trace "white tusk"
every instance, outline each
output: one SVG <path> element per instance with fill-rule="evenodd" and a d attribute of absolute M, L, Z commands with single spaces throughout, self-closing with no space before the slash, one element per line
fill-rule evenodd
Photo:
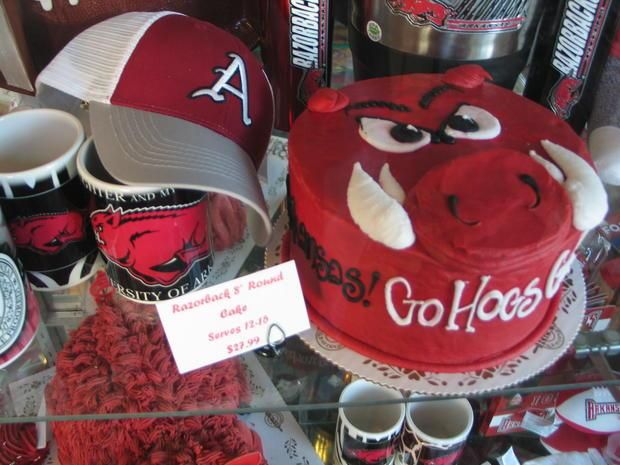
<path fill-rule="evenodd" d="M 529 153 L 531 158 L 542 165 L 546 170 L 551 177 L 560 183 L 564 183 L 565 179 L 564 175 L 560 169 L 553 163 L 540 156 L 536 151 L 532 150 Z"/>
<path fill-rule="evenodd" d="M 602 182 L 592 167 L 583 159 L 573 152 L 559 145 L 543 139 L 541 145 L 553 160 L 562 170 L 566 176 L 566 180 L 563 184 L 573 204 L 573 226 L 580 231 L 586 231 L 595 227 L 605 218 L 608 209 L 607 196 Z"/>
<path fill-rule="evenodd" d="M 391 173 L 390 168 L 388 163 L 385 163 L 381 169 L 379 179 L 379 183 L 384 191 L 391 197 L 397 201 L 401 205 L 404 203 L 406 195 L 403 189 L 396 179 L 395 179 Z"/>
<path fill-rule="evenodd" d="M 404 208 L 394 199 L 384 192 L 380 185 L 370 176 L 365 172 L 359 163 L 355 162 L 347 190 L 347 203 L 351 216 L 360 229 L 372 239 L 394 249 L 404 249 L 412 245 L 416 241 L 411 222 Z"/>

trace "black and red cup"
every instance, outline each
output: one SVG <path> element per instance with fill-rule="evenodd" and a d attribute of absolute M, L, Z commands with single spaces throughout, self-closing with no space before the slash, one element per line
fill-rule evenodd
<path fill-rule="evenodd" d="M 97 154 L 93 140 L 89 139 L 79 152 L 77 167 L 84 186 L 91 193 L 90 220 L 98 248 L 106 259 L 106 272 L 112 285 L 121 296 L 142 303 L 154 303 L 178 297 L 204 286 L 213 262 L 213 257 L 208 210 L 208 197 L 205 192 L 159 187 L 142 187 L 125 185 L 117 181 L 106 171 Z"/>
<path fill-rule="evenodd" d="M 473 423 L 473 410 L 468 400 L 464 398 L 457 399 L 444 399 L 429 401 L 418 401 L 412 400 L 407 406 L 405 426 L 402 435 L 395 465 L 455 465 L 461 456 Z"/>
<path fill-rule="evenodd" d="M 35 338 L 41 323 L 41 317 L 38 302 L 27 280 L 20 262 L 16 255 L 16 251 L 9 233 L 8 226 L 3 215 L 0 210 L 0 370 L 15 362 L 28 350 Z M 2 395 L 0 391 L 0 415 L 2 412 Z"/>
<path fill-rule="evenodd" d="M 84 139 L 84 132 L 79 120 L 70 114 L 52 109 L 34 109 L 10 113 L 0 118 L 0 202 L 18 255 L 34 288 L 43 291 L 54 291 L 73 286 L 87 279 L 95 272 L 98 253 L 87 219 L 88 194 L 77 177 L 76 162 L 78 150 Z"/>
<path fill-rule="evenodd" d="M 335 443 L 334 464 L 339 465 L 390 465 L 394 463 L 397 452 L 398 439 L 402 429 L 405 416 L 405 406 L 402 395 L 399 391 L 387 388 L 374 383 L 363 380 L 358 380 L 346 386 L 341 394 L 340 403 L 344 405 L 339 408 Z"/>

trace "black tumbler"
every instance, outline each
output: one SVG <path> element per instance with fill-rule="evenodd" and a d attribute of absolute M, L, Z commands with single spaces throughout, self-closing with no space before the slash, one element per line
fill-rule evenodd
<path fill-rule="evenodd" d="M 352 0 L 349 39 L 353 55 L 355 80 L 409 73 L 440 73 L 450 68 L 465 64 L 479 64 L 489 71 L 497 84 L 509 88 L 513 88 L 519 75 L 525 66 L 536 31 L 542 1 L 536 0 Z"/>

